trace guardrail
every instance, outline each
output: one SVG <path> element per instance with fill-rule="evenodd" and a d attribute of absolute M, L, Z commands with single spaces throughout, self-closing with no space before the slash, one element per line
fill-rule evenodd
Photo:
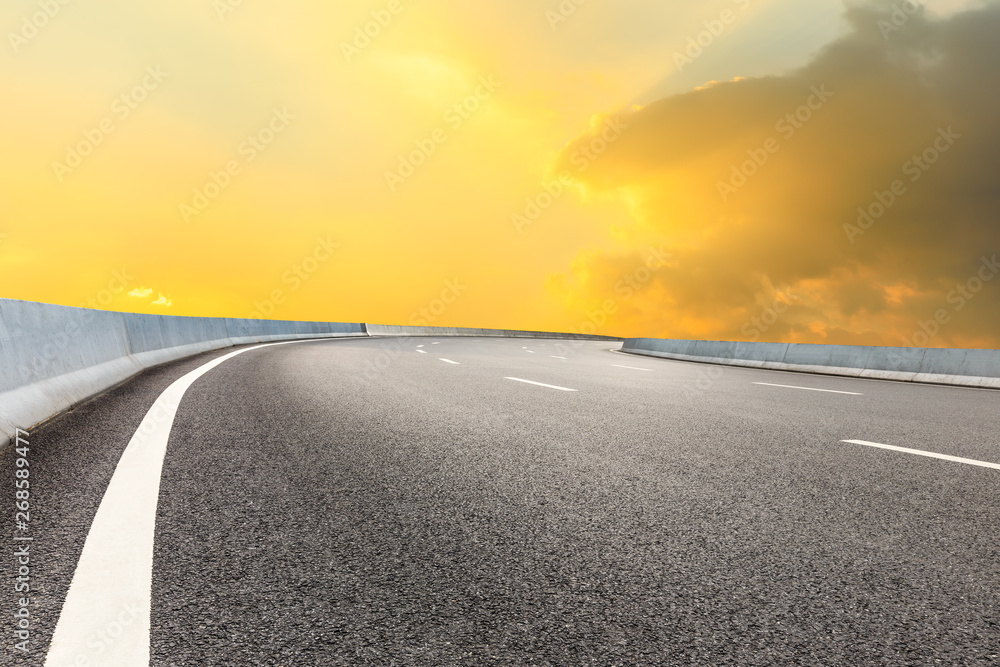
<path fill-rule="evenodd" d="M 0 298 L 0 450 L 14 436 L 16 428 L 27 429 L 153 366 L 203 352 L 242 344 L 286 340 L 366 335 L 363 324 L 276 321 L 146 315 L 93 310 Z"/>
<path fill-rule="evenodd" d="M 978 349 L 911 348 L 895 347 L 768 343 L 632 338 L 625 340 L 621 352 L 686 361 L 799 372 L 986 388 L 1000 388 L 1000 350 Z"/>
<path fill-rule="evenodd" d="M 499 329 L 433 327 L 365 324 L 369 336 L 465 336 L 519 338 L 537 338 L 571 340 L 595 340 L 618 341 L 623 339 L 616 337 L 582 334 L 528 331 Z"/>
<path fill-rule="evenodd" d="M 15 435 L 17 428 L 28 429 L 151 367 L 199 353 L 244 344 L 291 340 L 357 336 L 495 336 L 525 338 L 552 338 L 574 340 L 621 340 L 600 336 L 490 329 L 446 328 L 221 318 L 203 318 L 136 314 L 77 308 L 0 298 L 0 451 Z"/>

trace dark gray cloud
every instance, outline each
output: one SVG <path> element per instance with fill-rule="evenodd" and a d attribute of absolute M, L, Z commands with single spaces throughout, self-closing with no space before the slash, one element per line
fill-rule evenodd
<path fill-rule="evenodd" d="M 573 272 L 554 284 L 582 308 L 614 295 L 614 285 L 629 268 L 642 264 L 643 247 L 661 244 L 673 255 L 670 268 L 656 272 L 648 286 L 625 303 L 609 326 L 625 334 L 846 343 L 1000 347 L 1000 279 L 991 260 L 1000 250 L 1000 5 L 995 2 L 936 21 L 919 8 L 903 13 L 903 2 L 847 6 L 850 33 L 823 49 L 807 66 L 786 75 L 721 82 L 661 100 L 621 117 L 629 129 L 575 177 L 589 189 L 627 192 L 636 205 L 636 223 L 629 233 L 636 252 L 582 254 Z M 777 300 L 792 304 L 766 331 L 751 323 Z M 574 169 L 570 157 L 595 138 L 587 134 L 566 148 L 560 168 Z M 942 321 L 933 336 L 918 335 L 937 314 Z"/>

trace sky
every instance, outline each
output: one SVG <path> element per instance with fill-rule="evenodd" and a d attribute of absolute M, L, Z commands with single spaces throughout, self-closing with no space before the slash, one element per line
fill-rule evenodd
<path fill-rule="evenodd" d="M 997 347 L 1000 342 L 1000 124 L 1000 3 L 974 0 L 843 2 L 839 0 L 511 0 L 487 3 L 452 0 L 319 1 L 181 0 L 153 5 L 115 0 L 8 0 L 0 10 L 0 85 L 7 103 L 0 107 L 0 297 L 144 313 L 568 331 L 628 336 L 938 347 Z"/>

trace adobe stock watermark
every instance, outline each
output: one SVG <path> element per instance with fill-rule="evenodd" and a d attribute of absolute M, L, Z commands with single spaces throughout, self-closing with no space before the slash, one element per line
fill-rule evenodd
<path fill-rule="evenodd" d="M 286 302 L 288 293 L 294 293 L 299 289 L 319 271 L 321 267 L 333 257 L 334 251 L 340 248 L 340 244 L 333 242 L 329 234 L 324 238 L 316 238 L 316 245 L 310 253 L 283 273 L 281 277 L 282 283 L 287 286 L 287 292 L 282 287 L 271 291 L 267 299 L 260 301 L 254 301 L 254 310 L 248 315 L 248 319 L 264 319 L 269 317 L 277 311 L 279 307 Z"/>
<path fill-rule="evenodd" d="M 245 0 L 213 0 L 213 7 L 220 22 L 224 22 L 230 14 L 243 5 Z"/>
<path fill-rule="evenodd" d="M 900 31 L 910 19 L 914 15 L 926 4 L 926 0 L 903 0 L 902 2 L 893 4 L 891 13 L 888 20 L 884 19 L 877 20 L 877 25 L 883 37 L 887 42 L 891 34 Z"/>
<path fill-rule="evenodd" d="M 619 139 L 629 126 L 621 121 L 620 117 L 616 116 L 605 120 L 601 132 L 587 143 L 574 151 L 571 155 L 569 160 L 579 174 L 587 171 L 591 164 L 607 151 L 608 147 Z"/>
<path fill-rule="evenodd" d="M 746 337 L 752 342 L 758 342 L 761 336 L 773 327 L 788 311 L 798 297 L 792 294 L 779 292 L 772 302 L 764 307 L 759 314 L 746 321 L 740 329 L 741 334 Z M 690 400 L 703 397 L 724 374 L 724 367 L 716 364 L 707 363 L 701 364 L 694 383 L 686 383 L 682 388 L 686 398 Z"/>
<path fill-rule="evenodd" d="M 458 278 L 446 280 L 439 296 L 433 299 L 425 306 L 420 307 L 409 316 L 409 323 L 414 326 L 431 326 L 447 309 L 453 303 L 467 290 L 467 286 L 461 284 Z"/>
<path fill-rule="evenodd" d="M 445 280 L 439 295 L 414 311 L 410 316 L 408 320 L 411 326 L 430 326 L 445 313 L 449 306 L 455 303 L 469 287 L 462 284 L 459 278 Z M 379 354 L 372 360 L 365 364 L 363 374 L 367 381 L 374 380 L 377 376 L 391 366 L 393 362 L 401 356 L 410 352 L 410 348 L 405 348 L 401 338 L 392 338 L 380 347 Z"/>
<path fill-rule="evenodd" d="M 443 127 L 437 127 L 425 137 L 414 141 L 415 148 L 409 152 L 398 156 L 396 171 L 388 170 L 383 174 L 389 190 L 393 193 L 436 153 L 439 147 L 449 140 L 449 131 Z M 456 131 L 482 107 L 502 84 L 494 79 L 493 75 L 479 77 L 477 85 L 470 94 L 444 112 L 443 119 L 452 132 Z"/>
<path fill-rule="evenodd" d="M 620 301 L 629 301 L 647 285 L 658 271 L 667 266 L 672 254 L 665 251 L 662 246 L 658 248 L 650 246 L 646 250 L 643 264 L 639 266 L 631 272 L 624 275 L 615 283 L 613 290 L 616 297 L 605 299 L 597 309 L 589 309 L 586 314 L 587 318 L 573 333 L 588 335 L 597 334 L 620 309 Z"/>
<path fill-rule="evenodd" d="M 22 654 L 29 654 L 29 644 L 31 640 L 32 622 L 31 608 L 32 604 L 31 593 L 31 556 L 30 549 L 33 538 L 30 534 L 30 514 L 31 506 L 29 444 L 30 433 L 17 427 L 15 433 L 15 470 L 14 474 L 15 500 L 13 511 L 17 532 L 14 536 L 13 569 L 16 575 L 13 585 L 14 594 L 18 594 L 16 608 L 13 614 L 15 624 L 14 635 L 16 639 L 14 649 Z"/>
<path fill-rule="evenodd" d="M 16 32 L 12 31 L 8 33 L 8 40 L 15 55 L 19 54 L 20 50 L 38 35 L 62 10 L 72 0 L 39 0 L 37 4 L 40 10 L 22 18 L 20 29 Z"/>
<path fill-rule="evenodd" d="M 725 32 L 728 27 L 737 22 L 739 14 L 728 8 L 721 11 L 717 18 L 703 21 L 704 30 L 689 38 L 685 50 L 674 52 L 673 59 L 678 72 L 682 72 L 684 68 L 690 65 Z M 732 0 L 733 4 L 742 12 L 746 11 L 751 4 L 751 0 Z"/>
<path fill-rule="evenodd" d="M 682 390 L 686 399 L 691 400 L 703 397 L 705 393 L 712 389 L 715 384 L 724 374 L 724 368 L 719 365 L 708 363 L 698 364 L 699 368 L 694 383 L 686 383 L 682 386 Z"/>
<path fill-rule="evenodd" d="M 366 49 L 391 25 L 396 18 L 405 11 L 407 5 L 400 0 L 389 0 L 385 7 L 370 11 L 371 19 L 362 25 L 356 26 L 352 41 L 342 41 L 340 47 L 345 60 L 349 64 Z"/>
<path fill-rule="evenodd" d="M 218 171 L 210 171 L 208 180 L 194 189 L 192 199 L 179 205 L 180 214 L 185 223 L 190 223 L 191 219 L 200 215 L 232 184 L 234 178 L 242 174 L 245 167 L 255 161 L 261 153 L 267 150 L 280 134 L 286 131 L 296 116 L 283 107 L 282 109 L 273 108 L 271 117 L 264 126 L 241 142 L 237 148 L 237 153 L 243 160 L 231 159 Z"/>
<path fill-rule="evenodd" d="M 573 173 L 567 169 L 560 172 L 555 179 L 544 181 L 541 190 L 534 195 L 527 197 L 521 210 L 513 213 L 510 218 L 515 229 L 520 235 L 529 226 L 535 223 L 562 195 L 573 182 Z M 591 164 L 607 151 L 610 145 L 616 142 L 629 126 L 621 121 L 620 117 L 616 116 L 606 119 L 600 132 L 584 145 L 576 149 L 571 155 L 569 160 L 578 174 L 587 171 Z"/>
<path fill-rule="evenodd" d="M 589 0 L 561 0 L 555 9 L 548 9 L 545 13 L 545 17 L 552 31 L 556 31 L 560 25 L 569 20 L 577 11 L 579 7 L 587 3 Z"/>
<path fill-rule="evenodd" d="M 115 270 L 111 272 L 112 277 L 108 282 L 105 288 L 99 290 L 93 295 L 86 298 L 83 302 L 78 307 L 95 309 L 106 308 L 110 305 L 115 296 L 125 291 L 136 277 L 127 273 L 127 269 L 123 268 L 120 270 Z"/>
<path fill-rule="evenodd" d="M 991 258 L 983 256 L 981 265 L 976 273 L 963 283 L 958 284 L 946 296 L 946 301 L 950 308 L 941 308 L 935 311 L 933 318 L 925 321 L 918 321 L 918 327 L 908 339 L 904 339 L 911 347 L 926 347 L 934 337 L 938 335 L 942 326 L 950 322 L 953 314 L 960 311 L 984 289 L 1000 272 L 1000 264 L 995 253 Z"/>
<path fill-rule="evenodd" d="M 143 607 L 136 603 L 124 603 L 116 614 L 99 629 L 87 636 L 86 643 L 89 652 L 77 656 L 72 664 L 77 665 L 83 665 L 100 664 L 100 662 L 90 663 L 88 657 L 93 656 L 99 658 L 109 652 L 118 641 L 125 630 L 139 619 Z"/>
<path fill-rule="evenodd" d="M 363 373 L 363 377 L 369 382 L 376 379 L 380 373 L 389 368 L 395 360 L 406 353 L 402 342 L 403 338 L 390 338 L 389 341 L 380 345 L 379 354 L 372 360 L 365 363 Z"/>
<path fill-rule="evenodd" d="M 798 298 L 793 295 L 779 294 L 771 303 L 762 310 L 760 314 L 747 321 L 740 329 L 741 333 L 752 342 L 757 342 L 764 333 L 780 320 Z"/>
<path fill-rule="evenodd" d="M 585 320 L 570 332 L 590 336 L 595 335 L 610 322 L 611 318 L 620 311 L 620 301 L 629 301 L 647 284 L 652 280 L 655 273 L 668 265 L 672 254 L 664 251 L 663 246 L 657 247 L 650 246 L 646 249 L 643 264 L 618 279 L 613 288 L 616 297 L 605 299 L 598 307 L 587 310 Z M 572 342 L 562 341 L 555 344 L 556 356 L 567 356 L 584 345 L 584 341 L 577 340 Z"/>
<path fill-rule="evenodd" d="M 74 172 L 118 127 L 117 123 L 124 122 L 163 82 L 170 75 L 157 66 L 146 66 L 145 74 L 141 81 L 126 92 L 118 96 L 111 105 L 111 115 L 104 117 L 96 126 L 83 131 L 83 139 L 72 145 L 66 147 L 65 159 L 61 162 L 55 161 L 52 165 L 57 179 L 61 184 L 66 177 Z"/>
<path fill-rule="evenodd" d="M 844 223 L 843 228 L 850 243 L 854 244 L 857 237 L 862 235 L 872 227 L 891 208 L 910 191 L 903 179 L 896 179 L 889 186 L 887 190 L 881 191 L 876 190 L 873 194 L 874 200 L 866 206 L 858 207 L 856 224 Z M 915 154 L 901 166 L 902 175 L 909 177 L 909 183 L 915 183 L 936 164 L 942 155 L 950 150 L 961 136 L 949 128 L 938 128 L 938 134 L 932 144 L 919 154 Z"/>
<path fill-rule="evenodd" d="M 724 203 L 742 187 L 766 165 L 771 158 L 781 150 L 782 144 L 774 137 L 768 137 L 760 147 L 747 150 L 748 159 L 739 164 L 732 164 L 728 181 L 717 180 L 717 189 Z M 775 123 L 774 128 L 786 142 L 792 139 L 835 94 L 823 85 L 810 87 L 811 93 L 804 103 L 791 112 L 787 113 Z"/>
<path fill-rule="evenodd" d="M 77 307 L 84 309 L 79 318 L 73 318 L 64 329 L 48 332 L 46 340 L 38 352 L 30 361 L 17 365 L 17 371 L 22 381 L 27 381 L 34 377 L 44 377 L 62 369 L 60 360 L 65 357 L 65 352 L 77 343 L 77 339 L 85 334 L 90 324 L 98 315 L 93 311 L 109 307 L 115 296 L 126 291 L 134 278 L 124 269 L 111 271 L 111 277 L 106 286 L 84 299 Z"/>

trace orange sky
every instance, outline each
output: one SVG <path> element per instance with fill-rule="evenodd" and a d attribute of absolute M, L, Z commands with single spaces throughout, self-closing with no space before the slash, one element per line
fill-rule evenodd
<path fill-rule="evenodd" d="M 154 7 L 116 0 L 73 2 L 11 0 L 0 11 L 5 34 L 0 141 L 0 296 L 136 312 L 538 329 L 668 337 L 996 348 L 1000 334 L 1000 283 L 990 260 L 1000 249 L 998 229 L 998 3 L 934 0 L 914 15 L 893 15 L 890 2 L 842 4 L 839 0 L 708 0 L 704 2 L 527 0 L 487 3 L 423 0 L 267 3 L 256 0 L 182 0 Z M 858 207 L 875 211 L 892 197 L 884 213 L 858 228 Z"/>

